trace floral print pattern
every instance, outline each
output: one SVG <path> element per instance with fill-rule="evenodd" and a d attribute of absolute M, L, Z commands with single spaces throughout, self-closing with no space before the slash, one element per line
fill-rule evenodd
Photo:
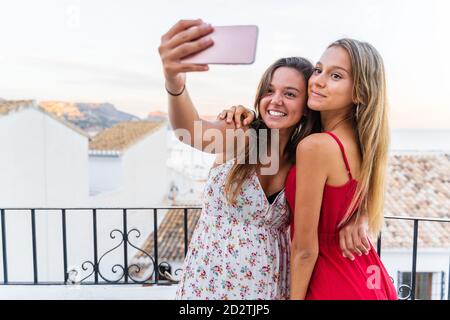
<path fill-rule="evenodd" d="M 176 299 L 219 299 L 223 300 L 232 299 L 289 299 L 289 211 L 283 190 L 272 204 L 269 203 L 255 173 L 244 184 L 241 192 L 238 196 L 235 204 L 230 204 L 225 197 L 224 190 L 225 179 L 233 163 L 231 161 L 211 169 L 204 191 L 204 201 L 202 213 L 192 237 L 183 267 L 183 273 L 176 295 Z"/>

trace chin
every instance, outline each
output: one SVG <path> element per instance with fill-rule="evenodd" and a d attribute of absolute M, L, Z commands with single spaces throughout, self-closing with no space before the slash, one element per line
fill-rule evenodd
<path fill-rule="evenodd" d="M 324 108 L 320 103 L 310 102 L 308 102 L 308 108 L 314 111 L 322 111 Z"/>
<path fill-rule="evenodd" d="M 288 119 L 281 121 L 267 119 L 267 121 L 264 121 L 267 127 L 271 129 L 284 129 L 289 128 L 295 125 L 295 123 L 290 123 L 293 121 L 285 121 Z"/>

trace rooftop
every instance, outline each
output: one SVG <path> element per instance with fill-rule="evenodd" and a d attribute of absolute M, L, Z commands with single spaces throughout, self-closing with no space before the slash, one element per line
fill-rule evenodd
<path fill-rule="evenodd" d="M 157 130 L 167 124 L 164 122 L 138 121 L 129 121 L 125 122 L 122 122 L 110 128 L 104 130 L 92 138 L 89 144 L 90 151 L 123 151 Z"/>
<path fill-rule="evenodd" d="M 450 218 L 450 153 L 423 153 L 421 154 L 404 154 L 392 155 L 389 160 L 385 215 L 392 216 L 408 216 L 430 218 Z M 418 247 L 450 247 L 450 223 L 421 222 L 419 226 L 419 232 Z M 412 247 L 412 222 L 401 220 L 386 220 L 385 227 L 383 231 L 383 247 Z"/>
<path fill-rule="evenodd" d="M 41 112 L 59 122 L 67 127 L 84 136 L 89 138 L 88 134 L 81 129 L 76 126 L 53 114 L 47 111 L 36 103 L 34 100 L 5 100 L 1 99 L 0 102 L 0 116 L 8 116 L 14 112 L 18 112 L 23 110 L 32 108 Z"/>

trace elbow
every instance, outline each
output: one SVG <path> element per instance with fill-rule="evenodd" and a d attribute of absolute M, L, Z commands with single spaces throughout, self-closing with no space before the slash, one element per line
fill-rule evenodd
<path fill-rule="evenodd" d="M 301 245 L 297 244 L 294 242 L 292 246 L 291 253 L 292 257 L 297 260 L 304 261 L 316 260 L 317 259 L 319 255 L 319 251 L 318 244 L 305 245 Z"/>

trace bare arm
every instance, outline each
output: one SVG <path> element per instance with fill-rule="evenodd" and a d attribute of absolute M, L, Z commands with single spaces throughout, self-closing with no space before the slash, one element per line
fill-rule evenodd
<path fill-rule="evenodd" d="M 236 128 L 234 124 L 220 120 L 216 121 L 205 121 L 200 118 L 185 86 L 186 78 L 186 72 L 200 72 L 209 70 L 207 65 L 202 65 L 182 63 L 181 59 L 186 56 L 200 51 L 205 49 L 213 44 L 211 39 L 206 36 L 214 30 L 210 25 L 205 24 L 200 20 L 181 20 L 170 29 L 167 33 L 162 36 L 159 48 L 159 53 L 161 57 L 164 72 L 166 89 L 173 94 L 168 94 L 169 104 L 169 119 L 172 127 L 177 137 L 184 142 L 200 150 L 211 153 L 223 153 L 227 152 L 226 129 L 233 130 Z M 211 146 L 214 144 L 215 148 Z"/>
<path fill-rule="evenodd" d="M 318 228 L 324 186 L 326 182 L 327 178 L 326 162 L 327 158 L 323 146 L 323 137 L 319 134 L 315 134 L 306 138 L 300 142 L 297 148 L 296 161 L 296 172 L 297 176 L 296 183 L 295 212 L 295 229 L 291 252 L 291 299 L 305 299 L 310 281 L 319 253 Z"/>

